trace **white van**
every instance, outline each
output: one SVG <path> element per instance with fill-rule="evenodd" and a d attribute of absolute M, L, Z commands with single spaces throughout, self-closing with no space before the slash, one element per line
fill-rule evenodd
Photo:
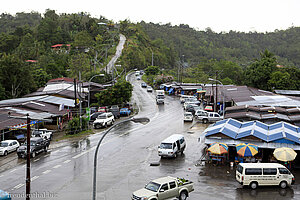
<path fill-rule="evenodd" d="M 135 74 L 136 76 L 140 76 L 140 71 L 136 71 Z"/>
<path fill-rule="evenodd" d="M 253 189 L 255 189 L 259 186 L 267 186 L 276 185 L 282 187 L 280 188 L 285 188 L 290 185 L 294 184 L 295 180 L 294 177 L 288 169 L 284 166 L 280 164 L 276 163 L 241 163 L 237 166 L 236 171 L 236 179 L 241 185 L 245 186 L 249 186 Z"/>
<path fill-rule="evenodd" d="M 177 157 L 178 152 L 179 153 L 183 154 L 183 152 L 186 146 L 186 143 L 183 135 L 179 134 L 174 134 L 172 135 L 161 142 L 160 146 L 158 146 L 158 155 L 162 157 Z"/>
<path fill-rule="evenodd" d="M 188 99 L 193 99 L 197 100 L 198 99 L 194 96 L 188 95 L 181 95 L 180 100 L 181 103 L 185 103 L 185 100 Z"/>

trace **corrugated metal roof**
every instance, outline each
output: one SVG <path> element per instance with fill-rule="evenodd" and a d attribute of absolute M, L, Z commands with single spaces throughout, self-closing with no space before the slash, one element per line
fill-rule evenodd
<path fill-rule="evenodd" d="M 300 95 L 300 91 L 298 90 L 275 90 L 275 93 L 285 95 Z"/>
<path fill-rule="evenodd" d="M 268 125 L 264 123 L 257 121 L 248 122 L 244 123 L 233 119 L 225 119 L 219 123 L 212 126 L 208 128 L 204 131 L 205 137 L 210 137 L 216 134 L 222 134 L 233 139 L 243 139 L 249 136 L 251 136 L 261 140 L 264 142 L 272 142 L 281 139 L 285 139 L 291 141 L 295 143 L 300 144 L 300 128 L 291 124 L 284 122 L 279 122 L 274 124 Z"/>
<path fill-rule="evenodd" d="M 37 101 L 46 102 L 52 104 L 59 105 L 63 104 L 66 106 L 70 107 L 74 107 L 74 100 L 65 98 L 52 96 L 47 95 L 43 95 L 41 96 L 37 96 L 21 98 L 11 99 L 4 100 L 0 101 L 0 106 L 7 106 L 12 105 L 19 104 L 32 101 Z"/>

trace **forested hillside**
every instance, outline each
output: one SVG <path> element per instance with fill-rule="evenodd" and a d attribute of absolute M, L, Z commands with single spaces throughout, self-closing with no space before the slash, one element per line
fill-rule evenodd
<path fill-rule="evenodd" d="M 271 52 L 276 55 L 278 62 L 284 65 L 295 66 L 300 67 L 300 27 L 295 27 L 284 30 L 267 33 L 262 33 L 252 32 L 248 33 L 231 31 L 228 33 L 216 33 L 208 28 L 204 31 L 197 31 L 191 28 L 187 25 L 172 26 L 168 24 L 163 25 L 151 23 L 146 23 L 142 21 L 140 24 L 151 39 L 162 39 L 167 46 L 171 47 L 176 51 L 177 55 L 185 55 L 186 59 L 193 62 L 198 62 L 204 59 L 210 59 L 225 60 L 235 62 L 241 65 L 246 65 L 250 62 L 259 57 L 259 53 L 264 51 L 267 49 Z"/>

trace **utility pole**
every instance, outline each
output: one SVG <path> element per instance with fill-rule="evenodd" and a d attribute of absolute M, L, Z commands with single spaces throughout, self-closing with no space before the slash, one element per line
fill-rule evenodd
<path fill-rule="evenodd" d="M 30 180 L 31 182 L 30 173 L 30 121 L 29 114 L 27 114 L 27 156 L 26 173 L 26 200 L 30 200 Z"/>
<path fill-rule="evenodd" d="M 74 101 L 75 109 L 77 106 L 77 100 L 76 87 L 76 79 L 74 79 Z"/>
<path fill-rule="evenodd" d="M 215 102 L 214 106 L 215 105 L 214 111 L 217 112 L 217 108 L 218 96 L 218 84 L 217 86 L 218 82 L 216 80 L 216 94 L 215 98 L 216 98 Z M 214 79 L 218 80 L 218 71 L 216 71 L 216 78 Z"/>

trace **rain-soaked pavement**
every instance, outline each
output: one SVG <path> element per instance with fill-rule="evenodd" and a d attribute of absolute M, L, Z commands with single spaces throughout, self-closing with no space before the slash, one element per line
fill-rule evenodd
<path fill-rule="evenodd" d="M 151 121 L 146 125 L 127 123 L 113 130 L 107 135 L 102 144 L 98 155 L 97 188 L 97 200 L 129 200 L 133 191 L 141 188 L 150 180 L 164 176 L 185 177 L 183 178 L 193 180 L 195 191 L 190 194 L 189 200 L 210 199 L 243 199 L 247 200 L 256 199 L 279 199 L 300 199 L 299 172 L 293 172 L 296 178 L 296 183 L 292 188 L 282 189 L 275 187 L 267 187 L 254 190 L 243 188 L 235 181 L 235 170 L 229 166 L 215 166 L 199 162 L 204 145 L 202 131 L 208 126 L 200 123 L 183 123 L 183 110 L 178 98 L 167 96 L 165 105 L 156 106 L 154 93 L 148 93 L 140 85 L 141 81 L 136 81 L 135 76 L 129 77 L 134 85 L 133 101 L 140 109 L 138 117 L 149 117 Z M 50 152 L 39 155 L 32 160 L 31 177 L 31 192 L 38 197 L 33 199 L 52 199 L 71 200 L 76 199 L 80 200 L 91 199 L 92 193 L 93 160 L 95 147 L 104 130 L 99 130 L 99 133 L 87 137 L 78 141 L 70 141 L 51 144 Z M 17 159 L 15 152 L 7 157 L 0 157 L 0 189 L 4 190 L 17 196 L 24 194 L 25 190 L 25 160 Z M 161 159 L 157 154 L 157 147 L 161 141 L 170 135 L 176 133 L 182 134 L 186 137 L 187 147 L 183 156 L 179 156 L 175 159 Z M 160 166 L 150 166 L 150 162 L 159 162 Z M 16 197 L 12 199 L 25 199 Z M 198 137 L 202 138 L 199 143 Z"/>

